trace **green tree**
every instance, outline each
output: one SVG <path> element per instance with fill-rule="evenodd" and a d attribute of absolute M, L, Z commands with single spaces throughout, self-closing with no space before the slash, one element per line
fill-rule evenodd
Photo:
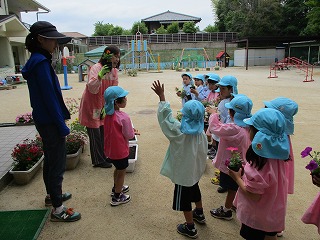
<path fill-rule="evenodd" d="M 218 19 L 216 25 L 219 31 L 238 32 L 240 36 L 252 36 L 271 35 L 275 35 L 279 34 L 280 28 L 279 20 L 281 19 L 281 12 L 282 8 L 279 0 L 212 0 L 212 4 L 216 10 L 216 14 Z"/>
<path fill-rule="evenodd" d="M 197 31 L 197 30 L 196 26 L 194 22 L 185 22 L 183 25 L 183 32 L 186 33 L 196 33 Z"/>
<path fill-rule="evenodd" d="M 131 29 L 124 29 L 122 33 L 122 35 L 131 35 Z"/>
<path fill-rule="evenodd" d="M 146 23 L 140 22 L 134 22 L 131 30 L 131 34 L 134 35 L 139 31 L 139 32 L 143 34 L 147 34 L 148 33 L 148 29 L 146 25 L 144 24 Z"/>
<path fill-rule="evenodd" d="M 179 31 L 179 26 L 178 22 L 174 22 L 170 24 L 167 28 L 167 32 L 171 34 L 176 33 L 180 32 Z"/>
<path fill-rule="evenodd" d="M 122 35 L 123 31 L 124 31 L 122 27 L 118 26 L 116 26 L 114 27 L 109 29 L 108 35 Z"/>
<path fill-rule="evenodd" d="M 161 27 L 156 30 L 156 33 L 159 34 L 166 34 L 167 32 L 163 25 L 161 25 Z"/>
<path fill-rule="evenodd" d="M 306 17 L 308 12 L 308 8 L 304 1 L 302 0 L 284 0 L 282 3 L 282 15 L 280 20 L 279 18 L 279 23 L 281 27 L 281 35 L 294 36 L 296 36 L 301 35 L 302 31 L 306 28 L 308 22 Z"/>
<path fill-rule="evenodd" d="M 308 0 L 306 3 L 306 5 L 310 7 L 310 11 L 307 14 L 307 18 L 308 22 L 306 27 L 303 32 L 304 35 L 315 35 L 313 36 L 319 35 L 320 29 L 320 4 L 319 0 Z"/>
<path fill-rule="evenodd" d="M 107 25 L 102 23 L 104 22 L 96 22 L 94 25 L 95 28 L 93 36 L 104 36 L 108 35 L 109 27 L 107 26 L 105 26 Z"/>
<path fill-rule="evenodd" d="M 209 25 L 205 28 L 204 29 L 205 32 L 210 32 L 208 33 L 213 32 L 218 32 L 218 27 L 216 26 Z"/>

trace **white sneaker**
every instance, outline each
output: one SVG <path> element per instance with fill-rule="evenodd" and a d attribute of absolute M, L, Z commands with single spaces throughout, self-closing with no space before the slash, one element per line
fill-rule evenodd
<path fill-rule="evenodd" d="M 282 237 L 284 232 L 282 231 L 278 233 L 277 232 L 277 237 Z"/>

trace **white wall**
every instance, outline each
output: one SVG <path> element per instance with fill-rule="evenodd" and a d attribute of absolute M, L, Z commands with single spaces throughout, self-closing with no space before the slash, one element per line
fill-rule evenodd
<path fill-rule="evenodd" d="M 279 59 L 277 60 L 282 60 L 285 56 L 285 49 L 283 48 L 275 48 L 273 49 L 249 49 L 248 52 L 248 65 L 251 66 L 265 66 L 269 65 L 275 61 L 275 58 Z M 235 50 L 234 53 L 234 66 L 245 66 L 246 64 L 246 52 L 245 48 L 240 50 Z"/>

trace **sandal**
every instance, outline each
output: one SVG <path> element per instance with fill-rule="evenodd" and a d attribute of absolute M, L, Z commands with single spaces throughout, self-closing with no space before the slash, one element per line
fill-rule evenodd
<path fill-rule="evenodd" d="M 211 183 L 215 185 L 219 185 L 220 181 L 217 177 L 213 177 L 215 178 L 211 178 Z"/>

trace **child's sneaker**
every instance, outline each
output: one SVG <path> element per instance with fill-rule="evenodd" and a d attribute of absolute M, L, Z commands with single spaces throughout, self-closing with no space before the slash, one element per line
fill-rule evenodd
<path fill-rule="evenodd" d="M 78 212 L 74 212 L 72 208 L 68 208 L 64 207 L 61 213 L 54 213 L 54 209 L 52 209 L 51 214 L 51 218 L 50 220 L 54 222 L 73 222 L 78 220 L 81 219 L 81 214 Z"/>
<path fill-rule="evenodd" d="M 194 238 L 194 239 L 198 237 L 197 230 L 195 227 L 191 229 L 188 228 L 186 223 L 182 224 L 178 224 L 177 227 L 177 232 L 185 236 L 192 238 Z"/>
<path fill-rule="evenodd" d="M 282 231 L 278 233 L 277 232 L 277 237 L 283 237 L 283 231 Z"/>
<path fill-rule="evenodd" d="M 126 195 L 122 193 L 121 192 L 119 198 L 116 198 L 114 195 L 112 198 L 111 203 L 110 201 L 111 206 L 116 206 L 127 203 L 131 200 L 131 197 L 128 195 Z"/>
<path fill-rule="evenodd" d="M 66 192 L 62 194 L 62 201 L 66 201 L 70 199 L 72 196 L 72 194 L 68 192 Z M 45 199 L 45 206 L 52 206 L 52 202 L 50 196 L 46 196 Z"/>
<path fill-rule="evenodd" d="M 232 210 L 229 210 L 225 212 L 223 206 L 222 206 L 219 208 L 210 210 L 211 215 L 216 218 L 227 220 L 232 220 L 233 218 Z"/>
<path fill-rule="evenodd" d="M 192 211 L 193 215 L 193 220 L 194 220 L 199 223 L 201 224 L 205 224 L 206 222 L 206 221 L 205 217 L 203 213 L 202 214 L 198 214 L 196 213 L 196 209 L 195 209 Z"/>
<path fill-rule="evenodd" d="M 127 193 L 129 190 L 129 186 L 127 185 L 123 185 L 122 189 L 122 193 Z M 115 190 L 114 186 L 112 189 L 111 196 L 114 196 Z"/>

